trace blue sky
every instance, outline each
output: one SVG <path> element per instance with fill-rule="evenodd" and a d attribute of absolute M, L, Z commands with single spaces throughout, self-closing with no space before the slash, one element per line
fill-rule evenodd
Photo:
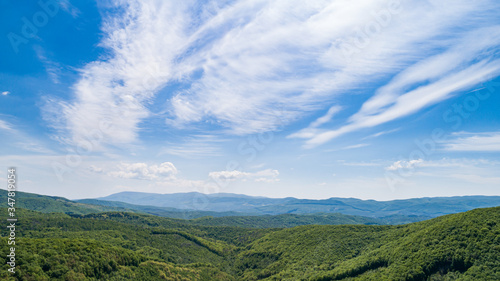
<path fill-rule="evenodd" d="M 205 193 L 224 192 L 274 197 L 324 198 L 339 197 L 385 200 L 417 197 L 467 195 L 500 195 L 500 15 L 497 1 L 405 1 L 256 1 L 63 1 L 43 0 L 26 3 L 0 1 L 2 19 L 0 53 L 0 158 L 4 168 L 16 166 L 20 177 L 19 190 L 71 198 L 98 197 L 121 191 L 137 191 L 167 193 L 196 191 Z"/>

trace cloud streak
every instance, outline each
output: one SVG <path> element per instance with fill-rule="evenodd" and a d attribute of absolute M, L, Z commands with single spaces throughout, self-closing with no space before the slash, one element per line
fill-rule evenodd
<path fill-rule="evenodd" d="M 210 135 L 194 135 L 194 136 L 185 138 L 181 138 L 181 141 L 176 143 L 167 143 L 167 145 L 160 150 L 160 155 L 166 154 L 178 156 L 185 158 L 189 158 L 210 157 L 219 156 L 222 154 L 221 147 L 224 141 L 224 140 L 215 137 Z"/>
<path fill-rule="evenodd" d="M 1 120 L 0 121 L 0 129 L 7 131 L 12 131 L 13 129 L 12 130 L 12 125 L 9 123 L 5 121 Z"/>
<path fill-rule="evenodd" d="M 450 151 L 460 151 L 493 152 L 500 152 L 500 132 L 471 133 L 462 132 L 454 134 L 455 138 L 449 141 L 444 145 L 443 149 Z"/>
<path fill-rule="evenodd" d="M 51 153 L 54 152 L 47 148 L 44 144 L 40 142 L 36 139 L 22 131 L 18 130 L 15 125 L 8 122 L 0 119 L 0 134 L 4 134 L 3 138 L 5 142 L 5 146 L 8 147 L 11 145 L 26 151 L 41 153 Z"/>

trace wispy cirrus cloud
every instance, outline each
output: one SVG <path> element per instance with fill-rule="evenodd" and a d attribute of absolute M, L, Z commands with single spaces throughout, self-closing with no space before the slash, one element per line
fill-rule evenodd
<path fill-rule="evenodd" d="M 363 139 L 367 139 L 376 138 L 383 135 L 389 134 L 395 132 L 399 130 L 399 128 L 395 128 L 397 129 L 388 130 L 379 132 L 368 136 L 363 138 Z"/>
<path fill-rule="evenodd" d="M 27 151 L 41 153 L 48 153 L 53 152 L 49 149 L 42 143 L 36 139 L 15 127 L 16 125 L 6 121 L 0 119 L 0 133 L 5 142 L 5 148 L 11 145 L 17 148 Z"/>
<path fill-rule="evenodd" d="M 109 50 L 109 57 L 90 63 L 81 70 L 81 78 L 74 86 L 74 101 L 59 102 L 56 111 L 63 113 L 59 120 L 75 144 L 104 121 L 112 125 L 103 131 L 105 143 L 122 144 L 136 141 L 141 129 L 141 121 L 147 118 L 166 118 L 166 126 L 179 127 L 213 119 L 221 131 L 238 135 L 273 130 L 320 109 L 330 108 L 326 115 L 312 123 L 310 127 L 290 136 L 305 138 L 307 147 L 314 147 L 345 133 L 380 124 L 411 114 L 452 96 L 454 92 L 473 86 L 498 73 L 498 61 L 491 59 L 491 50 L 498 48 L 498 29 L 491 20 L 496 14 L 497 2 L 484 0 L 471 5 L 466 1 L 434 1 L 423 3 L 416 1 L 395 2 L 397 9 L 391 10 L 387 1 L 255 1 L 245 0 L 222 3 L 214 1 L 114 1 L 121 13 L 111 13 L 102 26 L 105 36 L 100 45 Z M 329 121 L 338 109 L 340 97 L 385 77 L 394 77 L 390 82 L 378 89 L 373 97 L 368 99 L 357 113 L 351 116 L 345 125 L 333 130 Z M 181 89 L 166 93 L 164 114 L 154 116 L 148 108 L 167 83 L 182 85 Z"/>
<path fill-rule="evenodd" d="M 331 107 L 330 108 L 326 114 L 318 118 L 309 125 L 308 127 L 303 129 L 288 136 L 288 138 L 309 138 L 313 137 L 319 133 L 324 131 L 326 130 L 317 128 L 331 121 L 334 115 L 341 111 L 342 107 L 341 107 L 337 105 Z"/>
<path fill-rule="evenodd" d="M 41 47 L 39 46 L 35 46 L 34 49 L 37 56 L 40 61 L 44 66 L 49 77 L 52 81 L 52 82 L 56 84 L 60 83 L 59 78 L 59 77 L 61 73 L 61 66 L 56 62 L 47 57 L 46 51 Z"/>
<path fill-rule="evenodd" d="M 366 114 L 359 112 L 351 117 L 351 121 L 338 129 L 320 133 L 309 139 L 306 143 L 306 147 L 310 148 L 324 143 L 341 135 L 361 129 L 375 126 L 389 122 L 402 117 L 407 116 L 436 103 L 452 97 L 456 92 L 465 90 L 489 79 L 500 72 L 500 60 L 496 60 L 492 62 L 483 61 L 473 65 L 460 72 L 452 74 L 434 83 L 419 87 L 394 98 L 388 106 L 376 113 L 372 114 Z"/>
<path fill-rule="evenodd" d="M 337 162 L 344 166 L 363 167 L 371 167 L 382 166 L 383 164 L 383 163 L 379 161 L 365 162 L 351 162 L 343 160 L 338 160 Z"/>
<path fill-rule="evenodd" d="M 371 145 L 367 143 L 358 143 L 360 144 L 351 145 L 341 148 L 345 150 L 352 149 L 353 149 L 365 147 Z"/>
<path fill-rule="evenodd" d="M 460 158 L 441 158 L 443 159 L 427 160 L 420 159 L 412 160 L 400 160 L 394 162 L 384 169 L 390 173 L 400 173 L 399 175 L 403 177 L 408 177 L 412 175 L 420 177 L 431 177 L 435 179 L 443 177 L 457 179 L 463 179 L 472 182 L 482 184 L 491 184 L 497 181 L 498 177 L 492 177 L 499 168 L 500 162 L 486 159 Z"/>
<path fill-rule="evenodd" d="M 476 133 L 461 132 L 453 134 L 454 138 L 450 140 L 443 144 L 443 149 L 450 151 L 471 151 L 496 152 L 500 152 L 500 132 L 490 132 Z"/>
<path fill-rule="evenodd" d="M 0 129 L 8 131 L 12 131 L 13 129 L 11 124 L 5 121 L 1 120 L 0 121 Z"/>
<path fill-rule="evenodd" d="M 161 155 L 166 154 L 179 156 L 185 158 L 195 158 L 209 156 L 221 156 L 221 147 L 224 140 L 210 135 L 193 135 L 193 136 L 182 138 L 180 142 L 176 143 L 167 143 L 165 147 L 161 148 L 159 154 Z"/>

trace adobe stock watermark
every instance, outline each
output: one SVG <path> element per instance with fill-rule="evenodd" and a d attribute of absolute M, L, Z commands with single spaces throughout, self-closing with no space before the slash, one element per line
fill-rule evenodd
<path fill-rule="evenodd" d="M 16 225 L 17 221 L 16 212 L 16 199 L 17 183 L 18 181 L 17 176 L 17 172 L 15 167 L 11 167 L 6 171 L 8 172 L 7 177 L 8 186 L 7 187 L 7 203 L 8 207 L 7 210 L 8 214 L 7 223 L 7 228 L 9 233 L 7 236 L 8 238 L 7 243 L 9 248 L 7 258 L 7 263 L 10 267 L 7 269 L 10 273 L 14 274 L 16 269 Z"/>
<path fill-rule="evenodd" d="M 433 129 L 428 138 L 420 139 L 415 139 L 416 148 L 409 153 L 408 157 L 397 162 L 386 170 L 385 175 L 386 182 L 393 193 L 396 189 L 396 185 L 403 183 L 410 176 L 414 175 L 416 168 L 430 156 L 434 154 L 438 148 L 438 146 L 447 140 L 445 129 L 439 127 Z M 457 130 L 463 125 L 464 121 L 472 116 L 472 114 L 480 108 L 481 103 L 483 103 L 495 93 L 500 91 L 500 82 L 492 80 L 482 84 L 480 89 L 469 93 L 457 103 L 454 104 L 442 114 L 443 121 L 450 124 L 449 128 L 453 130 Z"/>
<path fill-rule="evenodd" d="M 56 16 L 60 10 L 59 3 L 55 0 L 41 0 L 37 2 L 40 9 L 36 12 L 30 17 L 22 17 L 21 20 L 23 24 L 20 28 L 19 32 L 10 32 L 6 35 L 9 41 L 12 48 L 16 54 L 19 53 L 19 49 L 20 45 L 28 43 L 30 39 L 36 38 L 40 28 L 42 28 L 48 24 L 50 19 Z"/>
<path fill-rule="evenodd" d="M 363 49 L 367 47 L 375 37 L 379 35 L 383 30 L 385 28 L 389 26 L 395 16 L 401 13 L 403 10 L 400 0 L 389 0 L 386 7 L 378 11 L 373 11 L 370 13 L 373 18 L 362 27 L 356 27 L 352 35 L 347 38 L 337 40 L 334 45 L 336 49 L 340 51 L 346 61 L 351 62 L 354 55 L 361 53 Z"/>

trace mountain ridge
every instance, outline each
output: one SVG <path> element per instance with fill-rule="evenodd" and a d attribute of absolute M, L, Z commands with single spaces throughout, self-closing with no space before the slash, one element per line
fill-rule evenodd
<path fill-rule="evenodd" d="M 82 215 L 111 212 L 125 212 L 152 215 L 171 219 L 184 220 L 189 224 L 219 226 L 235 226 L 249 228 L 271 228 L 290 227 L 310 224 L 327 225 L 350 224 L 385 224 L 383 220 L 358 216 L 350 216 L 337 213 L 296 215 L 288 214 L 272 216 L 273 215 L 258 215 L 249 213 L 227 212 L 220 212 L 189 210 L 184 210 L 172 208 L 151 206 L 137 205 L 115 201 L 102 201 L 95 199 L 85 199 L 77 202 L 61 197 L 48 196 L 18 191 L 16 193 L 16 207 L 47 214 L 50 213 L 56 213 L 72 215 Z M 0 189 L 0 199 L 6 199 L 8 191 Z M 403 218 L 408 222 L 413 222 L 414 220 Z"/>
<path fill-rule="evenodd" d="M 133 192 L 122 192 L 98 198 L 95 200 L 117 201 L 139 205 L 145 205 L 183 209 L 219 212 L 238 212 L 262 215 L 297 214 L 320 213 L 331 213 L 336 212 L 344 214 L 378 218 L 399 215 L 407 216 L 436 217 L 443 215 L 467 211 L 477 208 L 493 207 L 500 206 L 500 196 L 471 195 L 467 196 L 437 197 L 430 197 L 390 200 L 391 201 L 379 201 L 371 199 L 367 200 L 352 198 L 333 197 L 326 199 L 300 199 L 292 197 L 280 198 L 255 197 L 251 196 L 227 193 L 205 194 L 195 192 L 185 193 L 162 194 Z"/>

